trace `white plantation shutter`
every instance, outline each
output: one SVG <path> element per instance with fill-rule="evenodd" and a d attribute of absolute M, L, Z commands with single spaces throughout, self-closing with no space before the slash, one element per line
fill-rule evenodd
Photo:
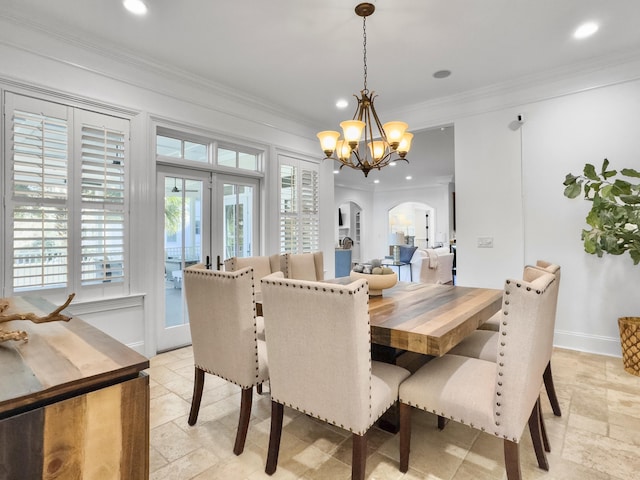
<path fill-rule="evenodd" d="M 6 257 L 14 267 L 7 270 L 7 283 L 15 292 L 45 288 L 61 288 L 78 293 L 84 285 L 100 284 L 113 288 L 118 282 L 122 291 L 125 268 L 125 231 L 127 206 L 125 174 L 128 146 L 129 124 L 127 120 L 11 93 L 6 93 L 6 118 L 7 198 L 5 224 L 7 243 Z"/>
<path fill-rule="evenodd" d="M 299 253 L 305 253 L 319 250 L 319 199 L 318 166 L 310 162 L 280 155 L 280 246 L 281 252 Z"/>
<path fill-rule="evenodd" d="M 319 250 L 319 203 L 318 180 L 318 173 L 317 169 L 311 169 L 305 165 L 301 165 L 300 170 L 300 175 L 301 179 L 300 186 L 301 207 L 300 220 L 301 234 L 300 232 L 301 251 L 304 253 L 313 252 Z"/>
<path fill-rule="evenodd" d="M 81 277 L 82 285 L 86 285 L 110 282 L 122 282 L 124 278 L 125 234 L 125 148 L 127 137 L 125 130 L 118 130 L 106 125 L 91 124 L 82 122 L 81 129 L 81 168 L 80 183 L 82 208 L 81 209 Z M 105 122 L 105 116 L 83 111 L 82 120 Z"/>
<path fill-rule="evenodd" d="M 17 97 L 7 94 L 8 119 L 9 159 L 11 164 L 10 197 L 8 218 L 11 222 L 9 231 L 13 229 L 13 241 L 10 247 L 13 260 L 12 283 L 14 291 L 50 287 L 66 287 L 68 280 L 68 164 L 68 111 L 65 106 L 50 104 L 26 97 Z"/>

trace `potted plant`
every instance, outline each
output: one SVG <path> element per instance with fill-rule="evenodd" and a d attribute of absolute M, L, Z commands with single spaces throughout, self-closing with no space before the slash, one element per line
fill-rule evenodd
<path fill-rule="evenodd" d="M 576 176 L 568 173 L 564 182 L 565 188 L 564 195 L 572 200 L 583 193 L 583 198 L 591 203 L 591 208 L 586 218 L 589 229 L 582 229 L 582 237 L 585 252 L 602 257 L 604 253 L 619 255 L 628 252 L 635 266 L 640 263 L 640 183 L 636 179 L 640 178 L 640 172 L 633 169 L 609 170 L 609 161 L 605 158 L 599 173 L 593 165 L 586 163 L 582 175 Z M 627 372 L 640 376 L 640 317 L 622 317 L 618 319 L 620 331 L 624 367 Z"/>

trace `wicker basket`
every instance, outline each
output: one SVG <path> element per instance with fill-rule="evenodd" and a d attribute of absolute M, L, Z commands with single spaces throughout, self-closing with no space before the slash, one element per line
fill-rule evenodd
<path fill-rule="evenodd" d="M 627 372 L 640 377 L 640 317 L 620 317 L 618 320 L 620 334 L 624 368 Z"/>

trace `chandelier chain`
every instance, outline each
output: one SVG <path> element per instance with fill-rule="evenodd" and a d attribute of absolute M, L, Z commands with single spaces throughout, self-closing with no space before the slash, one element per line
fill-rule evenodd
<path fill-rule="evenodd" d="M 368 94 L 367 81 L 367 49 L 366 26 L 366 15 L 363 19 L 363 58 L 364 80 L 364 92 Z"/>

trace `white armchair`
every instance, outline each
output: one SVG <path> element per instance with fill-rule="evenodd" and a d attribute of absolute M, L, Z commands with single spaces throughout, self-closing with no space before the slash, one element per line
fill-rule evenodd
<path fill-rule="evenodd" d="M 453 267 L 454 254 L 449 252 L 447 248 L 440 248 L 438 249 L 417 249 L 411 259 L 411 276 L 413 282 L 422 283 L 428 283 L 445 284 L 453 282 L 453 275 L 452 271 Z M 403 277 L 402 280 L 408 280 Z"/>

